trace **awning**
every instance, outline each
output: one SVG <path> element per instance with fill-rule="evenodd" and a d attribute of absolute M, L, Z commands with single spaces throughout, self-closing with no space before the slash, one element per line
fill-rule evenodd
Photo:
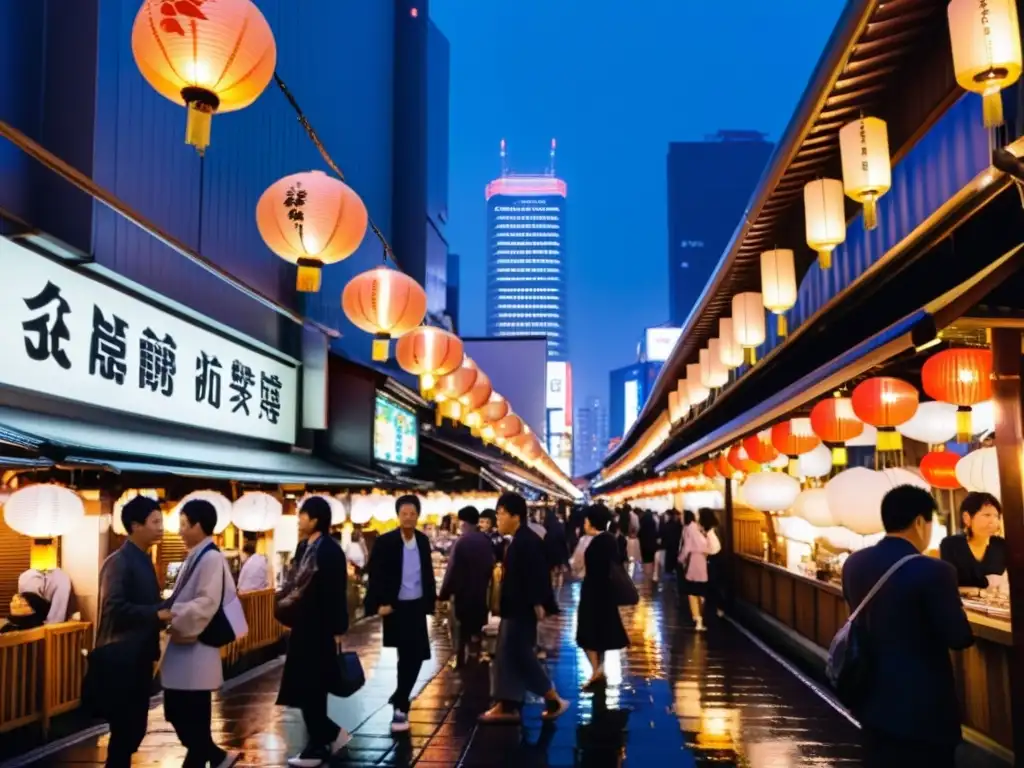
<path fill-rule="evenodd" d="M 369 473 L 338 467 L 309 455 L 271 451 L 220 443 L 198 441 L 168 436 L 146 434 L 0 406 L 0 429 L 40 445 L 39 452 L 57 465 L 90 466 L 119 473 L 133 472 L 280 484 L 301 483 L 318 485 L 357 486 L 378 484 L 380 479 Z"/>

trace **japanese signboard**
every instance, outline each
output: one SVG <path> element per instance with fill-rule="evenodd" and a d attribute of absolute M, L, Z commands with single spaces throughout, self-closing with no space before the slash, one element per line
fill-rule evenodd
<path fill-rule="evenodd" d="M 37 254 L 16 243 L 0 237 L 0 384 L 90 405 L 172 422 L 291 444 L 295 438 L 298 395 L 297 367 L 195 324 Z"/>

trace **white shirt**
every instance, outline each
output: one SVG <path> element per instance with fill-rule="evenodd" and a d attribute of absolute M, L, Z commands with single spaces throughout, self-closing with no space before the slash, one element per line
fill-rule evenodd
<path fill-rule="evenodd" d="M 362 542 L 356 542 L 351 541 L 345 546 L 344 551 L 347 561 L 354 566 L 360 568 L 364 568 L 366 564 L 366 551 Z"/>
<path fill-rule="evenodd" d="M 45 623 L 50 624 L 63 622 L 67 620 L 67 613 L 71 590 L 70 578 L 62 569 L 58 568 L 44 572 L 30 569 L 21 574 L 18 581 L 18 591 L 22 593 L 31 593 L 36 594 L 50 602 L 50 608 Z"/>
<path fill-rule="evenodd" d="M 239 573 L 237 591 L 244 592 L 263 590 L 269 588 L 269 564 L 267 558 L 260 554 L 253 554 L 243 564 Z"/>

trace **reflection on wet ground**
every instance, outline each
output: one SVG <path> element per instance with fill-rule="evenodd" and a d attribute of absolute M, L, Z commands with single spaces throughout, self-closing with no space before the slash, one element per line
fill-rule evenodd
<path fill-rule="evenodd" d="M 378 622 L 365 622 L 352 629 L 349 646 L 360 650 L 368 678 L 366 687 L 349 700 L 332 700 L 331 716 L 356 735 L 337 765 L 502 766 L 597 766 L 710 765 L 785 768 L 860 765 L 857 728 L 728 624 L 712 625 L 706 634 L 694 634 L 679 622 L 671 588 L 663 594 L 646 592 L 639 605 L 624 612 L 631 648 L 608 657 L 609 688 L 601 695 L 579 694 L 579 686 L 590 673 L 584 656 L 574 647 L 576 587 L 566 586 L 561 592 L 563 615 L 549 621 L 544 633 L 549 669 L 559 690 L 573 700 L 572 708 L 555 726 L 542 727 L 539 702 L 526 708 L 523 728 L 477 727 L 476 716 L 488 706 L 488 669 L 477 665 L 459 674 L 444 664 L 451 652 L 446 630 L 440 621 L 432 627 L 434 658 L 424 668 L 410 718 L 413 727 L 408 737 L 397 741 L 388 734 L 391 712 L 386 703 L 395 679 L 394 652 L 381 649 Z M 280 765 L 303 745 L 304 733 L 299 713 L 274 707 L 279 668 L 223 692 L 215 708 L 215 735 L 223 746 L 244 750 L 243 765 Z M 151 713 L 150 729 L 137 760 L 137 765 L 179 766 L 184 754 L 159 707 Z M 45 762 L 50 765 L 87 765 L 105 760 L 106 735 L 67 749 Z"/>

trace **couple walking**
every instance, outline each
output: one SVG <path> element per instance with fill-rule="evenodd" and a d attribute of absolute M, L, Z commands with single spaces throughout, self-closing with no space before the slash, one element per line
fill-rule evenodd
<path fill-rule="evenodd" d="M 234 583 L 225 559 L 211 538 L 218 515 L 209 501 L 191 500 L 181 508 L 179 533 L 189 551 L 170 600 L 161 601 L 159 584 L 147 550 L 163 537 L 163 516 L 158 502 L 139 495 L 125 505 L 120 516 L 128 535 L 125 544 L 106 560 L 101 570 L 98 631 L 86 686 L 104 687 L 92 695 L 91 706 L 110 723 L 110 736 L 106 765 L 117 768 L 129 766 L 146 733 L 155 669 L 160 659 L 160 632 L 167 630 L 168 642 L 161 668 L 165 715 L 187 751 L 183 766 L 229 768 L 239 760 L 240 753 L 222 749 L 212 740 L 212 692 L 224 684 L 219 643 L 207 634 L 218 613 L 237 599 Z"/>

